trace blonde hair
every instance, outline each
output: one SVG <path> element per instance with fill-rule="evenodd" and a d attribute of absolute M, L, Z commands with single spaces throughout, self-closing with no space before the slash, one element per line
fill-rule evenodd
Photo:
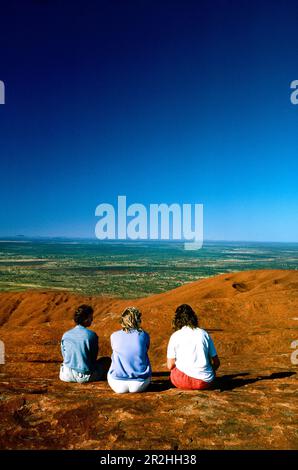
<path fill-rule="evenodd" d="M 140 327 L 141 321 L 141 313 L 137 308 L 133 307 L 127 307 L 123 312 L 121 316 L 120 323 L 122 327 L 122 329 L 126 332 L 128 332 L 132 330 L 142 331 L 142 328 Z"/>

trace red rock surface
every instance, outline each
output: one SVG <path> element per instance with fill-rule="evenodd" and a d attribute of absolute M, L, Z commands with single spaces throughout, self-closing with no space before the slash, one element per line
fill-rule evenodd
<path fill-rule="evenodd" d="M 264 270 L 222 275 L 188 284 L 169 292 L 131 301 L 100 297 L 85 297 L 63 292 L 32 291 L 0 294 L 0 338 L 6 345 L 6 365 L 0 365 L 0 449 L 298 449 L 297 408 L 297 366 L 291 363 L 291 342 L 298 339 L 298 271 Z M 134 305 L 140 308 L 143 314 L 143 326 L 151 335 L 150 357 L 154 372 L 152 387 L 142 394 L 120 396 L 113 393 L 106 382 L 85 384 L 66 384 L 59 381 L 58 372 L 61 361 L 60 342 L 62 333 L 73 326 L 72 317 L 75 308 L 82 303 L 90 303 L 95 309 L 93 328 L 100 336 L 100 355 L 110 355 L 109 335 L 119 327 L 119 315 L 125 306 Z M 175 308 L 182 303 L 189 303 L 198 314 L 201 326 L 209 331 L 213 338 L 222 362 L 217 389 L 210 391 L 182 391 L 170 387 L 166 365 L 166 349 L 171 330 L 171 321 Z"/>

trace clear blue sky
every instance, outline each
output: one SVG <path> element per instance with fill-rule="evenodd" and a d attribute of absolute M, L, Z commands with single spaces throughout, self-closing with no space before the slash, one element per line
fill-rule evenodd
<path fill-rule="evenodd" d="M 290 82 L 298 77 L 298 1 L 215 0 L 211 1 L 164 0 L 72 1 L 12 1 L 6 6 L 1 5 L 0 24 L 0 79 L 6 84 L 6 104 L 0 106 L 1 209 L 0 214 L 0 235 L 94 236 L 96 206 L 103 202 L 116 203 L 117 195 L 127 195 L 128 203 L 204 203 L 205 239 L 284 241 L 298 241 L 298 107 L 290 103 Z"/>

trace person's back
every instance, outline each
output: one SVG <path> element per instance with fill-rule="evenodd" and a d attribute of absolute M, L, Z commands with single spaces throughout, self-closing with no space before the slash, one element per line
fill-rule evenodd
<path fill-rule="evenodd" d="M 213 381 L 214 377 L 214 372 L 211 363 L 210 358 L 216 355 L 216 352 L 212 340 L 207 332 L 199 327 L 195 328 L 191 328 L 188 326 L 184 326 L 183 328 L 175 332 L 170 339 L 168 350 L 168 354 L 172 357 L 176 357 L 176 367 L 181 371 L 187 375 L 207 382 Z"/>
<path fill-rule="evenodd" d="M 148 355 L 148 351 L 150 344 L 150 339 L 148 334 L 141 327 L 141 312 L 134 307 L 127 307 L 122 314 L 120 322 L 123 329 L 115 332 L 111 335 L 112 361 L 107 377 L 110 387 L 117 393 L 134 393 L 144 391 L 150 384 L 152 372 Z"/>
<path fill-rule="evenodd" d="M 74 318 L 76 326 L 64 333 L 61 342 L 61 350 L 63 358 L 63 363 L 60 368 L 60 380 L 67 382 L 77 382 L 82 383 L 100 379 L 103 372 L 103 360 L 97 360 L 98 350 L 98 337 L 96 333 L 87 328 L 92 325 L 93 318 L 93 309 L 88 305 L 83 304 L 75 311 Z"/>
<path fill-rule="evenodd" d="M 77 325 L 63 335 L 61 343 L 61 349 L 64 360 L 64 364 L 68 367 L 78 372 L 85 374 L 90 373 L 94 371 L 98 352 L 98 337 L 96 333 L 81 325 Z"/>
<path fill-rule="evenodd" d="M 195 389 L 203 389 L 210 388 L 214 382 L 215 376 L 215 370 L 219 367 L 220 363 L 213 341 L 207 332 L 199 327 L 197 316 L 190 306 L 186 304 L 182 304 L 176 309 L 173 321 L 173 327 L 175 331 L 171 336 L 168 344 L 167 353 L 167 368 L 171 371 L 170 376 L 171 382 L 178 388 L 194 390 Z"/>
<path fill-rule="evenodd" d="M 151 374 L 151 370 L 147 352 L 149 347 L 149 335 L 144 331 L 131 330 L 127 332 L 121 330 L 114 332 L 111 336 L 111 344 L 113 352 L 112 357 L 112 362 L 110 370 L 111 376 L 116 379 L 139 379 L 137 380 L 147 379 Z"/>

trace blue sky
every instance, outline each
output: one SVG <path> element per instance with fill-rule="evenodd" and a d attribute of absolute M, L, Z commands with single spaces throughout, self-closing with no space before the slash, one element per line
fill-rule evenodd
<path fill-rule="evenodd" d="M 116 203 L 117 195 L 126 195 L 129 203 L 204 203 L 204 234 L 206 239 L 229 240 L 298 241 L 298 144 L 297 139 L 298 107 L 290 103 L 290 82 L 298 77 L 298 4 L 294 1 L 241 1 L 217 0 L 211 1 L 119 1 L 32 1 L 12 2 L 0 10 L 0 78 L 6 85 L 6 104 L 0 106 L 0 137 L 1 183 L 0 236 L 28 235 L 93 237 L 96 223 L 95 208 L 100 203 Z"/>

